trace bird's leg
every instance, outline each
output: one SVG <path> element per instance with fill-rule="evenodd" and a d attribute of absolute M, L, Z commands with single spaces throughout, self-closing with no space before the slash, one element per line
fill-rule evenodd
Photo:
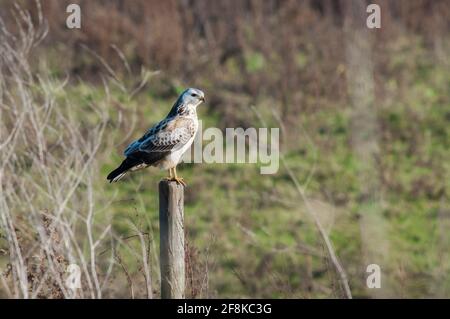
<path fill-rule="evenodd" d="M 169 168 L 168 171 L 169 176 L 163 179 L 170 181 L 171 180 L 173 180 L 172 168 Z"/>
<path fill-rule="evenodd" d="M 173 168 L 174 176 L 172 179 L 173 180 L 180 184 L 182 184 L 184 186 L 188 185 L 184 182 L 183 178 L 177 176 L 176 167 L 176 166 Z"/>

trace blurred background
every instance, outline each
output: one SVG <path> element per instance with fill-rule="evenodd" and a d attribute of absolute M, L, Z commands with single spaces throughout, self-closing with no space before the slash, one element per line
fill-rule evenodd
<path fill-rule="evenodd" d="M 120 163 L 125 146 L 166 115 L 179 93 L 187 87 L 197 87 L 205 91 L 207 103 L 198 108 L 204 127 L 280 127 L 281 169 L 274 175 L 260 175 L 259 164 L 180 164 L 178 171 L 188 182 L 185 197 L 187 296 L 194 298 L 347 298 L 415 298 L 450 298 L 450 234 L 449 179 L 450 165 L 450 1 L 440 0 L 308 0 L 226 1 L 186 0 L 0 1 L 0 214 L 0 298 L 59 298 L 63 297 L 138 298 L 159 297 L 159 243 L 157 182 L 166 174 L 153 168 L 133 174 L 115 185 L 106 183 L 106 174 Z M 82 289 L 74 293 L 64 288 L 67 264 L 80 264 Z M 75 2 L 81 7 L 81 29 L 66 28 L 66 6 Z M 368 3 L 377 3 L 381 9 L 381 29 L 369 29 L 366 25 Z M 381 271 L 381 289 L 369 289 L 366 284 L 369 264 L 379 264 Z"/>

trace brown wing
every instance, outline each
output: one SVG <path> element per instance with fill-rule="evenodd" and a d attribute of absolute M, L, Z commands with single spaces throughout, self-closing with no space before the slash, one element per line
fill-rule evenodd
<path fill-rule="evenodd" d="M 169 154 L 185 145 L 195 134 L 195 124 L 192 119 L 184 117 L 177 117 L 160 122 L 153 128 L 148 131 L 142 138 L 130 144 L 125 151 L 125 156 L 135 159 L 140 159 L 146 164 L 150 165 L 160 160 Z"/>

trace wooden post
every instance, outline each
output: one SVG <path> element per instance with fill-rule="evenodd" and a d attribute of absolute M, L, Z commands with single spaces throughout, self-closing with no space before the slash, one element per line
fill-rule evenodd
<path fill-rule="evenodd" d="M 160 261 L 161 283 L 161 299 L 181 299 L 185 298 L 185 258 L 184 235 L 184 187 L 173 181 L 162 180 L 159 184 L 159 197 L 160 245 Z"/>

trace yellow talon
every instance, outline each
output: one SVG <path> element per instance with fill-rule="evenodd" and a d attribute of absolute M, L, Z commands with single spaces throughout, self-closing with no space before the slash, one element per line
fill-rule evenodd
<path fill-rule="evenodd" d="M 164 178 L 163 179 L 167 181 L 169 181 L 173 179 L 172 170 L 173 169 L 169 169 L 168 172 L 169 176 L 168 176 Z"/>
<path fill-rule="evenodd" d="M 173 169 L 174 176 L 171 180 L 175 181 L 179 184 L 184 185 L 182 186 L 187 186 L 186 182 L 183 179 L 183 178 L 177 176 L 176 167 L 176 165 Z"/>
<path fill-rule="evenodd" d="M 187 186 L 187 185 L 183 178 L 179 177 L 175 177 L 170 180 L 177 182 L 179 184 L 184 185 L 182 186 Z"/>

